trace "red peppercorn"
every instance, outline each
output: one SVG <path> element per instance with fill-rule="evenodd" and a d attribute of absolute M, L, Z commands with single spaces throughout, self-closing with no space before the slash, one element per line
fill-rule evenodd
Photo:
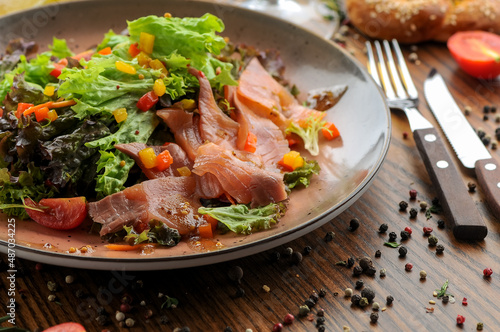
<path fill-rule="evenodd" d="M 411 227 L 405 227 L 404 231 L 408 232 L 411 236 L 412 233 L 412 231 Z"/>
<path fill-rule="evenodd" d="M 467 300 L 468 299 L 464 297 L 462 301 L 462 305 L 467 306 L 468 305 Z"/>
<path fill-rule="evenodd" d="M 410 199 L 416 199 L 417 195 L 417 191 L 414 189 L 412 189 L 409 191 Z"/>
<path fill-rule="evenodd" d="M 42 263 L 38 263 L 35 265 L 35 269 L 38 271 L 41 271 L 43 269 L 43 265 Z"/>
<path fill-rule="evenodd" d="M 280 323 L 276 323 L 273 327 L 272 331 L 275 332 L 281 332 L 283 328 L 283 325 Z"/>
<path fill-rule="evenodd" d="M 126 313 L 130 311 L 131 310 L 131 306 L 127 303 L 122 303 L 120 306 L 120 311 L 124 313 Z"/>
<path fill-rule="evenodd" d="M 486 277 L 490 277 L 493 273 L 493 270 L 490 268 L 485 268 L 483 271 L 483 275 Z"/>
<path fill-rule="evenodd" d="M 461 315 L 457 315 L 457 316 L 456 320 L 458 325 L 462 325 L 465 321 L 465 317 Z"/>
<path fill-rule="evenodd" d="M 406 263 L 405 268 L 406 271 L 411 271 L 413 267 L 413 264 L 409 263 Z"/>
<path fill-rule="evenodd" d="M 403 139 L 407 139 L 408 137 L 408 132 L 403 132 Z"/>
<path fill-rule="evenodd" d="M 430 235 L 432 233 L 433 229 L 432 227 L 423 227 L 424 236 L 425 235 Z"/>
<path fill-rule="evenodd" d="M 284 318 L 284 324 L 288 325 L 293 323 L 293 322 L 295 318 L 293 314 L 288 313 Z"/>

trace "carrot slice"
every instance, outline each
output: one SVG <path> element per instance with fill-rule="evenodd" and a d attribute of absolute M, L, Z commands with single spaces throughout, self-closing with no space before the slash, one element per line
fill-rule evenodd
<path fill-rule="evenodd" d="M 244 149 L 245 151 L 253 153 L 256 151 L 257 140 L 257 136 L 251 132 L 248 132 L 247 138 L 245 142 Z"/>
<path fill-rule="evenodd" d="M 50 108 L 61 108 L 75 105 L 76 103 L 76 101 L 72 100 L 63 100 L 65 101 L 61 101 L 53 102 Z"/>
<path fill-rule="evenodd" d="M 121 244 L 111 244 L 105 245 L 106 248 L 115 251 L 130 251 L 139 250 L 146 246 L 151 246 L 155 247 L 158 245 L 155 243 L 143 243 L 135 245 Z"/>
<path fill-rule="evenodd" d="M 200 237 L 205 238 L 213 238 L 212 225 L 209 223 L 198 226 L 198 229 Z"/>
<path fill-rule="evenodd" d="M 323 127 L 321 130 L 323 135 L 326 139 L 331 140 L 340 136 L 340 133 L 334 124 L 330 122 L 327 122 Z"/>

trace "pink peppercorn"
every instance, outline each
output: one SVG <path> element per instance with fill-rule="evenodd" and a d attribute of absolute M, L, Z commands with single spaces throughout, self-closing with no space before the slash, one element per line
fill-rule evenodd
<path fill-rule="evenodd" d="M 425 235 L 430 235 L 432 233 L 433 229 L 432 227 L 423 227 L 424 236 Z"/>
<path fill-rule="evenodd" d="M 124 313 L 128 313 L 131 309 L 131 306 L 127 303 L 122 303 L 120 306 L 120 311 Z"/>
<path fill-rule="evenodd" d="M 41 271 L 43 269 L 43 265 L 42 263 L 38 263 L 35 265 L 35 269 L 38 271 Z"/>
<path fill-rule="evenodd" d="M 408 132 L 403 132 L 403 139 L 407 139 L 408 137 Z"/>
<path fill-rule="evenodd" d="M 411 236 L 412 233 L 412 231 L 411 227 L 405 227 L 404 231 L 408 232 Z"/>
<path fill-rule="evenodd" d="M 280 323 L 276 323 L 273 327 L 272 331 L 274 332 L 278 332 L 282 331 L 283 327 L 284 326 Z"/>
<path fill-rule="evenodd" d="M 485 277 L 489 277 L 493 274 L 493 270 L 490 268 L 485 268 L 483 271 L 484 278 Z"/>
<path fill-rule="evenodd" d="M 413 264 L 409 263 L 406 263 L 405 268 L 406 271 L 411 271 L 413 267 Z"/>
<path fill-rule="evenodd" d="M 465 317 L 461 315 L 457 315 L 457 316 L 456 320 L 458 325 L 462 325 L 465 321 Z"/>
<path fill-rule="evenodd" d="M 294 315 L 289 313 L 290 314 L 287 314 L 284 318 L 284 324 L 288 325 L 293 323 L 294 319 L 295 319 Z"/>
<path fill-rule="evenodd" d="M 417 195 L 417 191 L 414 189 L 412 189 L 409 191 L 410 199 L 416 199 Z"/>
<path fill-rule="evenodd" d="M 462 305 L 467 306 L 468 305 L 467 298 L 464 297 L 462 301 Z"/>

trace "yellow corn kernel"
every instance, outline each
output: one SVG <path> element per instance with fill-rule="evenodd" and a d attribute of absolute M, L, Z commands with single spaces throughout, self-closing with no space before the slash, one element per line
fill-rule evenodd
<path fill-rule="evenodd" d="M 191 172 L 189 168 L 185 166 L 184 166 L 180 168 L 177 168 L 178 173 L 182 176 L 190 176 L 191 174 Z"/>
<path fill-rule="evenodd" d="M 128 115 L 126 108 L 119 108 L 115 110 L 112 113 L 114 116 L 117 123 L 119 123 L 124 121 L 127 119 Z"/>
<path fill-rule="evenodd" d="M 137 60 L 139 65 L 143 67 L 148 67 L 150 62 L 152 59 L 145 53 L 141 51 L 137 56 Z"/>
<path fill-rule="evenodd" d="M 171 18 L 172 16 L 172 14 L 167 12 L 164 14 L 165 19 L 166 18 Z"/>
<path fill-rule="evenodd" d="M 153 51 L 155 36 L 151 34 L 145 32 L 141 32 L 140 34 L 139 45 L 139 49 L 143 51 L 148 54 L 151 54 Z"/>
<path fill-rule="evenodd" d="M 184 99 L 180 101 L 182 108 L 186 110 L 191 110 L 196 108 L 196 104 L 195 100 L 191 99 Z"/>
<path fill-rule="evenodd" d="M 47 85 L 44 89 L 44 95 L 49 96 L 49 97 L 54 95 L 55 91 L 55 86 Z"/>
<path fill-rule="evenodd" d="M 115 63 L 116 69 L 122 72 L 129 74 L 134 74 L 136 73 L 136 69 L 133 66 L 122 61 L 116 61 Z"/>
<path fill-rule="evenodd" d="M 167 75 L 168 73 L 168 71 L 165 66 L 160 60 L 156 59 L 149 61 L 149 67 L 153 69 L 160 69 L 163 74 Z"/>
<path fill-rule="evenodd" d="M 157 96 L 161 96 L 165 94 L 166 90 L 166 87 L 162 79 L 156 79 L 154 84 L 153 87 L 154 92 Z"/>
<path fill-rule="evenodd" d="M 53 109 L 51 111 L 50 109 L 48 113 L 47 114 L 47 119 L 51 121 L 55 121 L 58 117 L 58 116 L 57 112 Z"/>
<path fill-rule="evenodd" d="M 139 157 L 145 168 L 149 169 L 154 167 L 157 165 L 157 161 L 155 152 L 154 152 L 153 148 L 146 148 L 138 152 Z"/>

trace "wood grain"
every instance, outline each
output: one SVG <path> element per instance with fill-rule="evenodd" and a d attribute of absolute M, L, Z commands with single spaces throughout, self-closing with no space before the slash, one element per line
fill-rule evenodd
<path fill-rule="evenodd" d="M 137 272 L 81 270 L 44 265 L 40 271 L 36 269 L 36 263 L 17 259 L 17 264 L 24 271 L 17 274 L 17 326 L 34 330 L 69 321 L 81 322 L 88 331 L 169 331 L 186 326 L 192 331 L 223 331 L 228 325 L 235 331 L 269 331 L 289 313 L 297 315 L 299 307 L 314 291 L 325 290 L 326 294 L 313 309 L 310 317 L 297 318 L 284 331 L 315 331 L 319 308 L 324 310 L 326 331 L 341 331 L 344 325 L 355 331 L 474 331 L 478 322 L 483 322 L 486 331 L 496 331 L 500 325 L 500 225 L 486 206 L 481 188 L 470 194 L 490 231 L 484 241 L 470 243 L 456 240 L 444 215 L 434 213 L 429 220 L 419 206 L 423 200 L 430 205 L 437 194 L 411 136 L 407 122 L 402 113 L 393 113 L 392 142 L 386 161 L 370 189 L 350 208 L 326 225 L 297 240 L 269 251 L 233 261 L 209 266 L 169 271 Z M 488 114 L 489 120 L 483 120 L 482 106 L 487 105 L 500 105 L 500 81 L 486 82 L 471 78 L 458 69 L 444 45 L 430 43 L 417 46 L 420 64 L 410 63 L 409 68 L 421 96 L 423 81 L 432 67 L 438 68 L 461 109 L 467 105 L 473 109 L 468 119 L 475 128 L 481 127 L 491 136 L 500 124 L 494 122 L 495 114 Z M 358 294 L 354 284 L 360 279 L 376 293 L 375 300 L 384 308 L 386 296 L 392 295 L 396 301 L 384 311 L 378 311 L 379 319 L 376 324 L 370 323 L 371 308 L 352 306 L 349 298 L 344 297 L 344 289 L 350 287 Z M 376 231 L 383 222 L 389 225 L 389 232 L 396 232 L 400 241 L 400 232 L 407 226 L 413 229 L 412 237 L 402 243 L 409 250 L 406 257 L 400 258 L 397 250 L 383 245 L 389 235 Z M 352 256 L 357 260 L 365 255 L 371 258 L 377 271 L 375 276 L 353 276 L 353 269 L 335 264 Z M 132 310 L 125 315 L 136 320 L 132 328 L 121 327 L 115 318 L 115 312 L 120 309 L 120 301 L 126 294 L 132 298 Z M 364 40 L 351 30 L 345 47 L 361 62 L 365 63 Z M 444 304 L 433 296 L 433 291 L 441 286 L 448 279 L 450 292 L 458 301 L 453 304 Z M 421 231 L 424 226 L 430 226 L 445 249 L 439 256 Z M 302 252 L 307 245 L 313 249 L 299 264 L 293 264 L 284 254 L 287 247 Z M 228 271 L 234 266 L 240 266 L 245 271 L 240 286 L 236 285 L 228 278 Z M 0 303 L 7 303 L 7 271 L 0 272 Z M 398 205 L 403 199 L 419 211 L 417 218 L 410 220 L 408 212 L 401 212 Z M 160 293 L 180 300 L 177 308 L 160 308 L 166 297 L 159 298 Z M 460 168 L 464 187 L 469 182 L 477 182 L 473 172 Z M 359 218 L 361 225 L 354 233 L 347 230 L 351 218 Z M 418 109 L 439 128 L 423 101 Z M 109 317 L 108 323 L 102 327 L 96 319 L 104 311 Z M 463 328 L 456 325 L 457 314 L 467 317 Z M 50 280 L 59 285 L 58 290 L 52 293 L 46 286 Z M 490 278 L 484 278 L 482 270 L 490 266 L 494 272 Z M 282 254 L 278 262 L 270 262 L 274 250 Z M 409 189 L 418 191 L 417 200 L 409 200 Z M 336 234 L 331 242 L 325 242 L 325 234 L 332 231 Z M 73 284 L 65 284 L 67 274 L 77 278 Z M 439 229 L 436 222 L 440 219 L 445 220 L 445 229 Z M 498 150 L 491 150 L 494 159 L 500 160 Z M 412 271 L 405 271 L 405 263 L 413 263 Z M 420 269 L 428 273 L 424 281 L 419 276 Z M 381 279 L 379 272 L 384 267 L 388 275 Z M 46 299 L 53 293 L 58 301 L 50 302 Z M 244 291 L 244 296 L 236 297 L 239 286 Z M 150 308 L 153 314 L 148 320 L 145 315 Z M 381 250 L 381 258 L 374 257 L 376 250 Z M 435 308 L 433 313 L 426 313 L 426 307 Z M 407 47 L 403 51 L 407 58 L 411 50 Z M 447 144 L 455 163 L 460 164 Z M 461 302 L 464 297 L 469 301 L 466 307 Z M 268 293 L 263 288 L 264 284 L 270 288 Z M 436 305 L 429 304 L 429 300 L 436 300 Z M 0 314 L 7 309 L 2 305 Z"/>

